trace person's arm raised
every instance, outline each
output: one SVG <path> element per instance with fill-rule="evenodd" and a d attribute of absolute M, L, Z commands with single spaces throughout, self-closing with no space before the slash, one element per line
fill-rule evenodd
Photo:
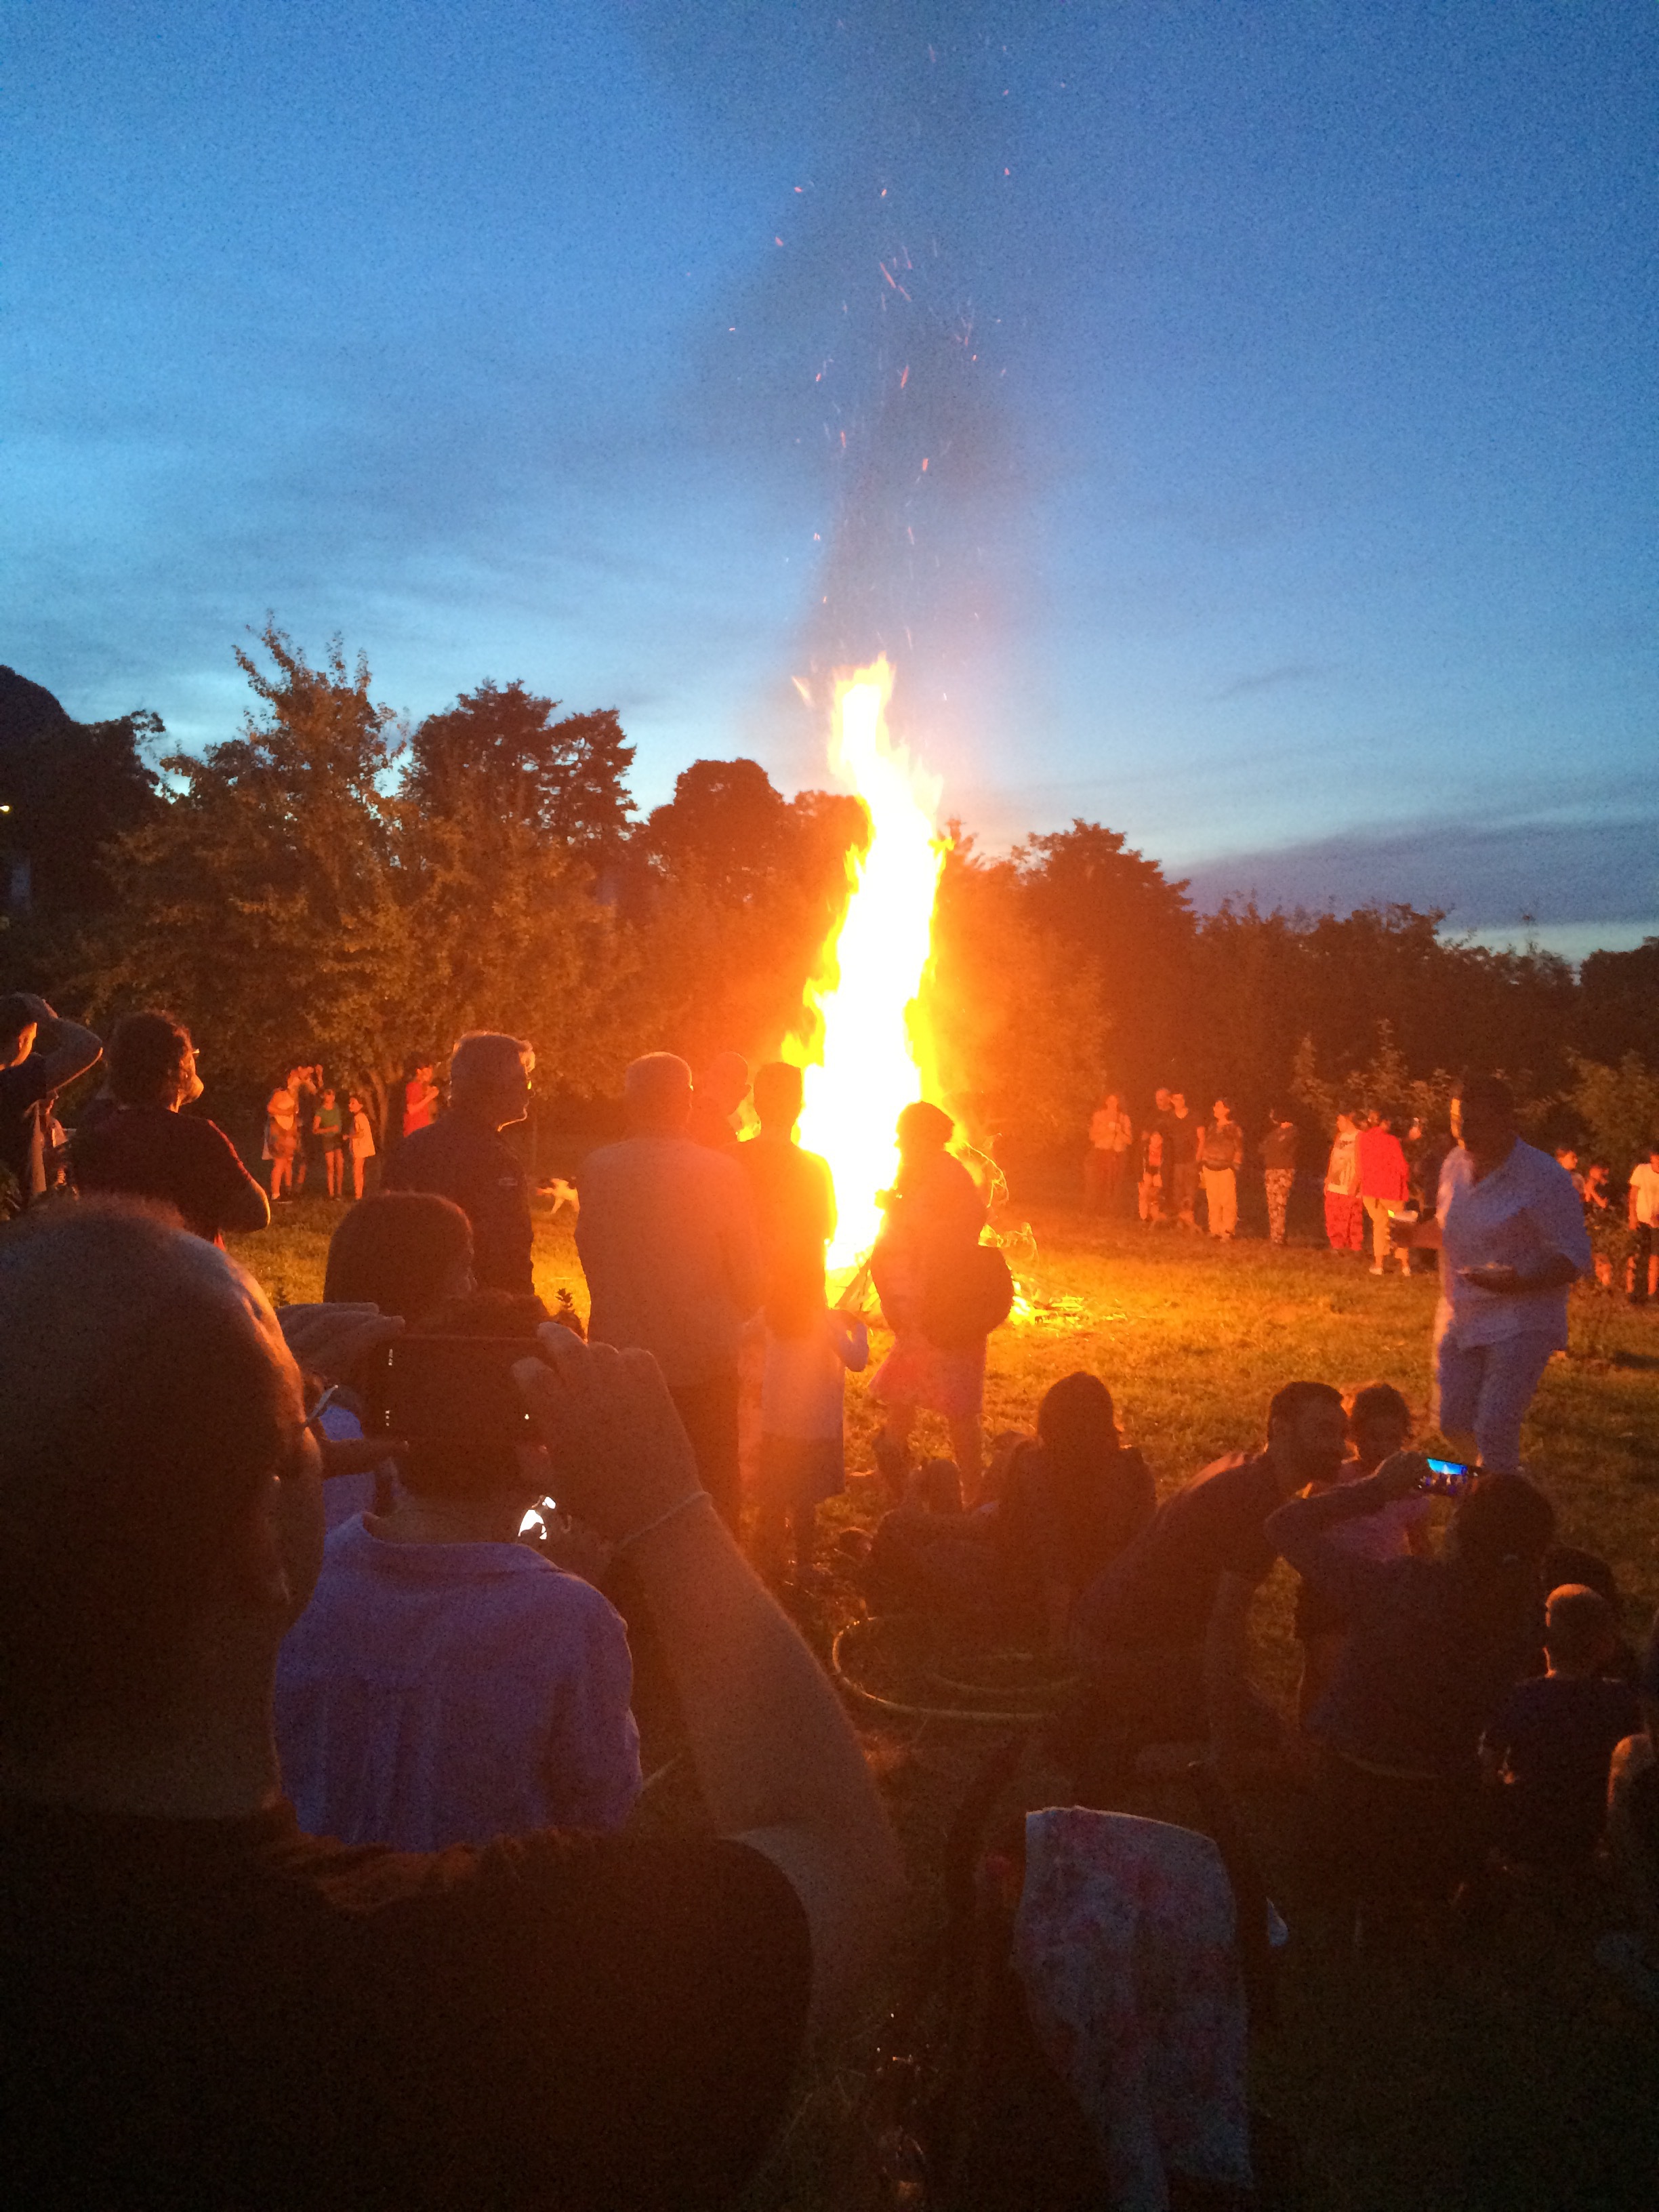
<path fill-rule="evenodd" d="M 680 1702 L 703 1799 L 717 1832 L 769 1856 L 789 1880 L 807 1913 L 814 1960 L 813 2013 L 821 2017 L 854 1986 L 883 1946 L 902 1880 L 901 1861 L 855 1735 L 825 1674 L 744 1560 L 701 1489 L 690 1447 L 656 1364 L 647 1352 L 583 1343 L 551 1324 L 541 1330 L 542 1358 L 520 1361 L 514 1371 L 551 1459 L 556 1501 L 628 1555 L 645 1589 Z"/>

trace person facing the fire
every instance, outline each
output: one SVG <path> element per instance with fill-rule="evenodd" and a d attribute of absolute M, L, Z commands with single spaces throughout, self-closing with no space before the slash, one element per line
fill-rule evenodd
<path fill-rule="evenodd" d="M 871 1381 L 868 1393 L 884 1410 L 884 1425 L 875 1447 L 878 1469 L 896 1502 L 902 1492 L 916 1414 L 926 1408 L 945 1416 L 964 1492 L 972 1500 L 978 1491 L 981 1463 L 981 1415 L 985 1377 L 986 1336 L 941 1344 L 933 1309 L 939 1285 L 969 1268 L 987 1218 L 987 1204 L 971 1174 L 947 1149 L 956 1130 L 951 1116 L 929 1102 L 917 1101 L 902 1109 L 896 1128 L 901 1165 L 892 1189 L 883 1194 L 884 1219 L 872 1257 L 872 1275 L 894 1337 L 893 1347 Z"/>

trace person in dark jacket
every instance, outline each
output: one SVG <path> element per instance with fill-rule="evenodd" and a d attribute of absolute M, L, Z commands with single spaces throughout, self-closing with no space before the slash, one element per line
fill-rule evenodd
<path fill-rule="evenodd" d="M 436 1121 L 406 1136 L 389 1162 L 385 1183 L 388 1189 L 431 1192 L 459 1204 L 472 1224 L 475 1275 L 478 1286 L 525 1296 L 533 1291 L 528 1176 L 518 1156 L 501 1138 L 500 1130 L 526 1119 L 535 1054 L 527 1042 L 497 1032 L 466 1034 L 456 1045 L 449 1066 L 449 1109 Z"/>
<path fill-rule="evenodd" d="M 270 1207 L 264 1188 L 245 1167 L 229 1138 L 208 1117 L 179 1111 L 203 1093 L 192 1042 L 185 1028 L 165 1012 L 149 1011 L 124 1016 L 112 1035 L 106 1060 L 106 1092 L 87 1110 L 71 1147 L 76 1179 L 84 1192 L 138 1196 L 163 1202 L 175 1209 L 186 1228 L 210 1243 L 222 1243 L 223 1232 L 258 1231 L 269 1225 Z"/>

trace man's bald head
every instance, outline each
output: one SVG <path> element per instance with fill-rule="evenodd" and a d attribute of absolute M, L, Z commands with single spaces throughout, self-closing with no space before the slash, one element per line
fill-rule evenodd
<path fill-rule="evenodd" d="M 684 1133 L 690 1117 L 692 1095 L 691 1071 L 687 1062 L 678 1055 L 660 1051 L 644 1055 L 628 1065 L 624 1077 L 624 1106 L 629 1129 L 638 1134 L 678 1134 Z"/>
<path fill-rule="evenodd" d="M 25 1216 L 0 1237 L 0 1746 L 24 1752 L 110 1724 L 164 1698 L 216 1562 L 286 1449 L 299 1414 L 296 1379 L 264 1301 L 224 1255 L 156 1212 L 117 1203 L 86 1202 L 70 1210 Z"/>

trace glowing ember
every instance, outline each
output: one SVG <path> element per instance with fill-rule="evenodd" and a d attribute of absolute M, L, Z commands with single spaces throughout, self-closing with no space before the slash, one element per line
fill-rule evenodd
<path fill-rule="evenodd" d="M 805 998 L 817 1021 L 811 1035 L 788 1039 L 783 1055 L 805 1069 L 802 1143 L 829 1158 L 835 1176 L 841 1223 L 830 1255 L 831 1268 L 852 1267 L 873 1243 L 880 1218 L 874 1193 L 889 1186 L 896 1170 L 894 1124 L 903 1105 L 933 1091 L 932 1054 L 915 1003 L 930 964 L 932 920 L 936 890 L 948 843 L 934 826 L 940 781 L 914 766 L 905 748 L 890 739 L 884 717 L 894 672 L 885 658 L 836 681 L 830 742 L 830 765 L 863 801 L 871 821 L 871 840 L 864 856 L 848 853 L 848 903 L 823 949 Z"/>

